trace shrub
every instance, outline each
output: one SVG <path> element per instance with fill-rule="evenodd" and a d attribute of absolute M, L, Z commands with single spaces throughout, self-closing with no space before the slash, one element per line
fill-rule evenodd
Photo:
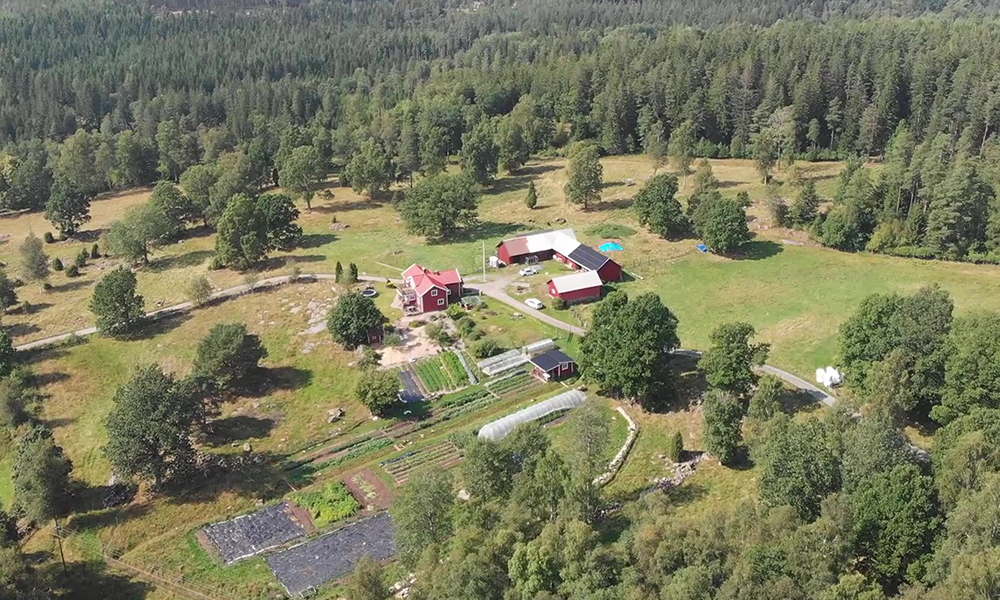
<path fill-rule="evenodd" d="M 90 256 L 89 252 L 85 249 L 82 249 L 75 259 L 74 263 L 79 269 L 85 266 Z"/>
<path fill-rule="evenodd" d="M 334 481 L 315 491 L 301 491 L 292 495 L 292 500 L 298 505 L 308 510 L 316 527 L 321 528 L 354 515 L 360 510 L 361 506 L 342 482 Z"/>
<path fill-rule="evenodd" d="M 426 331 L 428 337 L 437 342 L 440 346 L 444 347 L 449 345 L 454 341 L 452 337 L 440 323 L 432 323 L 427 326 Z"/>
<path fill-rule="evenodd" d="M 97 243 L 94 243 L 91 248 L 90 254 L 90 258 L 92 259 L 96 259 L 100 258 L 100 256 L 99 247 Z"/>
<path fill-rule="evenodd" d="M 55 238 L 51 232 L 45 232 L 43 236 L 43 241 L 44 239 L 45 243 L 51 244 L 55 242 Z"/>
<path fill-rule="evenodd" d="M 403 340 L 400 334 L 394 332 L 384 336 L 383 343 L 386 346 L 395 347 L 401 345 Z"/>
<path fill-rule="evenodd" d="M 79 268 L 76 264 L 72 264 L 66 269 L 66 273 L 67 277 L 77 277 L 79 274 Z"/>
<path fill-rule="evenodd" d="M 669 439 L 666 450 L 667 457 L 673 462 L 676 463 L 680 462 L 683 452 L 683 438 L 680 431 L 676 431 L 673 436 Z"/>
<path fill-rule="evenodd" d="M 49 291 L 53 288 L 52 284 L 47 281 L 43 283 L 42 288 L 45 291 Z"/>
<path fill-rule="evenodd" d="M 486 335 L 485 332 L 478 328 L 473 330 L 468 334 L 466 335 L 466 339 L 470 341 L 474 341 L 482 339 Z"/>
<path fill-rule="evenodd" d="M 445 313 L 451 318 L 457 321 L 465 315 L 465 310 L 458 304 L 450 304 Z"/>
<path fill-rule="evenodd" d="M 52 260 L 51 266 L 54 271 L 61 271 L 65 268 L 62 262 L 58 257 Z"/>
<path fill-rule="evenodd" d="M 456 321 L 456 326 L 458 330 L 463 336 L 467 335 L 476 329 L 476 324 L 471 318 L 467 317 L 462 317 Z"/>
<path fill-rule="evenodd" d="M 206 276 L 199 276 L 192 280 L 188 287 L 187 294 L 189 300 L 196 305 L 203 305 L 209 300 L 213 291 L 212 285 Z"/>
<path fill-rule="evenodd" d="M 565 310 L 569 307 L 567 301 L 562 298 L 554 298 L 551 304 L 553 309 L 558 310 Z"/>
<path fill-rule="evenodd" d="M 472 353 L 474 357 L 480 360 L 494 356 L 505 351 L 505 348 L 496 340 L 492 338 L 483 338 L 475 343 L 472 348 Z"/>

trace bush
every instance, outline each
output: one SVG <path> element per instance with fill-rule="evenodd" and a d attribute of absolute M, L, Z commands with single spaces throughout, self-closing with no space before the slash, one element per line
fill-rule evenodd
<path fill-rule="evenodd" d="M 479 328 L 473 330 L 468 334 L 466 335 L 466 339 L 470 341 L 476 341 L 482 339 L 487 334 Z"/>
<path fill-rule="evenodd" d="M 61 271 L 65 268 L 62 262 L 58 257 L 52 260 L 51 267 L 54 271 Z"/>
<path fill-rule="evenodd" d="M 45 243 L 51 244 L 55 242 L 55 238 L 51 232 L 45 232 L 43 236 L 43 239 Z"/>
<path fill-rule="evenodd" d="M 683 452 L 683 438 L 680 431 L 676 431 L 668 442 L 666 450 L 667 457 L 673 462 L 676 463 L 680 462 Z"/>
<path fill-rule="evenodd" d="M 455 323 L 458 330 L 463 336 L 469 335 L 472 331 L 476 329 L 476 324 L 471 318 L 466 316 L 459 319 Z"/>
<path fill-rule="evenodd" d="M 505 351 L 505 348 L 496 340 L 492 338 L 485 338 L 476 342 L 472 348 L 472 353 L 474 357 L 480 360 L 497 355 Z"/>
<path fill-rule="evenodd" d="M 79 269 L 85 266 L 90 256 L 89 252 L 85 249 L 82 249 L 75 259 L 74 263 Z"/>
<path fill-rule="evenodd" d="M 99 247 L 97 243 L 94 243 L 91 248 L 90 254 L 90 258 L 92 259 L 96 259 L 100 258 L 100 256 Z"/>
<path fill-rule="evenodd" d="M 79 268 L 76 264 L 72 264 L 66 269 L 66 273 L 67 277 L 77 277 L 79 274 Z"/>
<path fill-rule="evenodd" d="M 203 305 L 210 299 L 213 289 L 211 282 L 204 276 L 199 276 L 192 280 L 188 287 L 187 294 L 189 300 L 196 305 Z"/>
<path fill-rule="evenodd" d="M 309 511 L 315 526 L 321 528 L 354 515 L 360 510 L 361 506 L 342 482 L 338 481 L 332 481 L 316 491 L 301 491 L 292 495 L 293 502 Z"/>
<path fill-rule="evenodd" d="M 53 288 L 52 284 L 47 281 L 43 283 L 42 288 L 45 291 L 49 291 Z"/>
<path fill-rule="evenodd" d="M 565 310 L 569 307 L 567 301 L 562 298 L 553 298 L 551 305 L 553 309 L 558 310 Z"/>
<path fill-rule="evenodd" d="M 401 345 L 403 341 L 401 335 L 394 332 L 384 336 L 383 343 L 386 346 L 395 347 Z"/>
<path fill-rule="evenodd" d="M 432 323 L 427 326 L 426 331 L 428 337 L 437 342 L 440 346 L 444 347 L 450 345 L 454 341 L 452 337 L 444 328 L 440 323 Z"/>
<path fill-rule="evenodd" d="M 449 317 L 457 321 L 464 316 L 466 311 L 458 304 L 452 304 L 447 307 L 446 313 Z"/>

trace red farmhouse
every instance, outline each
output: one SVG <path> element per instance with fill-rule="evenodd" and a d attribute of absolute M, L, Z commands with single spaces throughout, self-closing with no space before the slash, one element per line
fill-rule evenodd
<path fill-rule="evenodd" d="M 585 271 L 554 278 L 548 282 L 550 297 L 559 298 L 569 303 L 581 302 L 600 298 L 603 284 L 600 275 L 595 271 Z"/>
<path fill-rule="evenodd" d="M 577 241 L 572 229 L 559 230 L 528 234 L 502 241 L 497 247 L 497 257 L 506 264 L 541 261 L 555 259 L 575 269 L 598 272 L 603 282 L 623 280 L 622 270 L 619 264 L 596 250 Z"/>
<path fill-rule="evenodd" d="M 443 310 L 447 308 L 451 302 L 456 301 L 461 298 L 463 287 L 463 280 L 456 268 L 444 271 L 433 271 L 416 264 L 403 271 L 403 285 L 396 291 L 405 312 L 413 314 Z"/>

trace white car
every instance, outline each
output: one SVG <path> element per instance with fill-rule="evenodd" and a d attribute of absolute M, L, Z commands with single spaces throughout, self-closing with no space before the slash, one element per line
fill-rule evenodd
<path fill-rule="evenodd" d="M 538 267 L 529 266 L 524 268 L 520 270 L 519 274 L 522 276 L 529 276 L 537 274 L 541 271 Z"/>
<path fill-rule="evenodd" d="M 538 310 L 543 308 L 543 304 L 540 300 L 533 298 L 525 300 L 525 304 L 530 308 Z"/>

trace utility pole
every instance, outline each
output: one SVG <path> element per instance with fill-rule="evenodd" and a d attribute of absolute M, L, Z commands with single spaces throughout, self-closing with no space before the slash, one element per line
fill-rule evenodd
<path fill-rule="evenodd" d="M 64 578 L 67 574 L 67 569 L 64 555 L 63 551 L 62 534 L 59 527 L 58 518 L 54 518 L 55 534 L 58 544 Z"/>
<path fill-rule="evenodd" d="M 486 272 L 486 261 L 485 244 L 485 240 L 482 240 L 482 263 L 483 283 L 486 283 L 487 279 Z"/>

